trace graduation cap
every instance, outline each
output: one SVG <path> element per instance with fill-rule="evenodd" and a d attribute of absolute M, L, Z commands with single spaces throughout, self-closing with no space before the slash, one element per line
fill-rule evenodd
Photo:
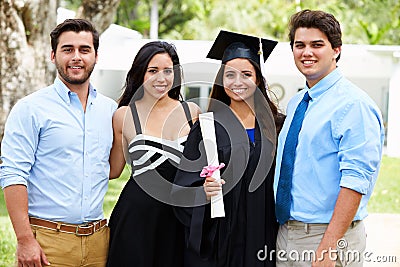
<path fill-rule="evenodd" d="M 221 30 L 218 35 L 213 44 L 206 58 L 221 60 L 223 64 L 230 60 L 237 58 L 245 58 L 250 59 L 256 63 L 260 66 L 261 53 L 263 58 L 263 63 L 265 62 L 277 44 L 277 41 L 260 38 L 253 36 L 245 35 L 237 33 Z"/>

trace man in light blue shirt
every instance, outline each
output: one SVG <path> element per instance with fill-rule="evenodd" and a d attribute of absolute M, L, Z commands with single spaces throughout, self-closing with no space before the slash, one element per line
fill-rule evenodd
<path fill-rule="evenodd" d="M 290 201 L 287 218 L 280 222 L 277 244 L 277 266 L 362 266 L 362 255 L 365 248 L 366 235 L 362 221 L 367 215 L 366 207 L 378 175 L 384 138 L 384 128 L 380 111 L 367 94 L 343 77 L 336 65 L 340 57 L 342 43 L 340 25 L 332 15 L 321 11 L 303 10 L 293 15 L 290 22 L 290 41 L 296 66 L 306 79 L 306 87 L 292 98 L 287 107 L 287 117 L 279 137 L 274 187 L 276 199 L 276 208 L 278 221 L 284 205 L 277 196 L 280 189 L 279 181 L 284 179 L 281 174 L 286 166 L 282 160 L 287 136 L 297 107 L 306 93 L 310 97 L 299 134 L 293 162 L 290 189 Z M 344 252 L 353 249 L 355 254 Z M 280 250 L 287 253 L 279 255 Z M 312 257 L 307 258 L 309 252 Z"/>
<path fill-rule="evenodd" d="M 116 107 L 116 102 L 97 92 L 89 82 L 89 78 L 97 61 L 97 51 L 99 43 L 99 34 L 89 21 L 78 19 L 64 21 L 50 33 L 52 46 L 51 59 L 57 68 L 58 75 L 53 84 L 21 99 L 12 109 L 6 122 L 4 136 L 1 146 L 1 157 L 0 182 L 3 189 L 8 211 L 17 237 L 17 252 L 18 266 L 39 266 L 52 264 L 54 266 L 80 266 L 80 261 L 92 266 L 105 266 L 108 248 L 109 231 L 103 213 L 103 200 L 108 187 L 109 175 L 109 155 L 113 140 L 112 117 Z"/>

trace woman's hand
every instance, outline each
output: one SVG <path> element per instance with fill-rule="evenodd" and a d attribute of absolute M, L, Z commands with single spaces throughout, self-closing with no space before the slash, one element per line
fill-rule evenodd
<path fill-rule="evenodd" d="M 218 181 L 216 181 L 216 179 L 210 176 L 207 176 L 203 185 L 207 198 L 207 200 L 210 200 L 212 196 L 216 196 L 222 189 L 222 185 L 226 183 L 225 182 L 222 178 Z"/>

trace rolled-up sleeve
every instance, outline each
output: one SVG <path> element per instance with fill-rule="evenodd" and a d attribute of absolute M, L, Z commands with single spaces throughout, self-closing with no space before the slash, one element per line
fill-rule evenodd
<path fill-rule="evenodd" d="M 27 185 L 30 170 L 34 162 L 35 154 L 38 142 L 39 129 L 32 109 L 25 101 L 21 100 L 14 106 L 9 115 L 5 127 L 4 136 L 1 145 L 1 157 L 2 163 L 0 167 L 0 184 L 2 188 L 12 185 L 18 184 Z"/>
<path fill-rule="evenodd" d="M 377 177 L 376 172 L 378 171 L 381 158 L 381 154 L 384 136 L 384 134 L 381 116 L 378 110 L 368 103 L 360 101 L 349 103 L 343 111 L 343 115 L 337 129 L 336 136 L 340 139 L 338 156 L 341 174 L 340 186 L 354 190 L 362 194 L 367 194 L 372 185 L 374 184 Z"/>

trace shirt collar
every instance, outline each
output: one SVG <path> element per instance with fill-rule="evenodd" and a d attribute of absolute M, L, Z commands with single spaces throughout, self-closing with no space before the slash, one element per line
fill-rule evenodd
<path fill-rule="evenodd" d="M 317 99 L 320 96 L 325 92 L 331 88 L 338 80 L 342 78 L 342 74 L 337 68 L 331 72 L 326 76 L 322 79 L 310 89 L 307 83 L 306 84 L 305 89 L 308 91 L 311 98 L 313 100 Z"/>
<path fill-rule="evenodd" d="M 55 89 L 58 94 L 63 100 L 65 102 L 69 105 L 71 101 L 70 96 L 72 92 L 70 90 L 60 79 L 58 76 L 55 78 L 54 85 Z M 89 84 L 89 92 L 88 103 L 92 103 L 92 102 L 97 96 L 97 91 L 93 86 L 92 84 Z"/>

